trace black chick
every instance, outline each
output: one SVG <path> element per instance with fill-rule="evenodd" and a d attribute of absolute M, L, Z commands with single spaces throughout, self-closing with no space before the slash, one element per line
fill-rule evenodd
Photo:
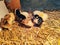
<path fill-rule="evenodd" d="M 21 21 L 27 18 L 22 14 L 21 14 L 19 9 L 17 9 L 16 12 L 15 11 L 17 18 L 18 16 L 19 21 Z"/>
<path fill-rule="evenodd" d="M 36 15 L 33 15 L 33 17 L 32 22 L 35 24 L 33 25 L 38 27 L 41 26 L 42 22 L 43 24 L 43 20 L 40 16 Z M 36 20 L 37 20 L 37 21 L 36 22 Z"/>

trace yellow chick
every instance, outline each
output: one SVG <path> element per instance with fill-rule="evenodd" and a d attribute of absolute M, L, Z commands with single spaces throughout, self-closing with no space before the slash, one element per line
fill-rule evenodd
<path fill-rule="evenodd" d="M 5 16 L 5 17 L 7 20 L 9 24 L 12 24 L 15 19 L 15 15 L 12 13 L 7 14 L 7 16 Z M 6 17 L 7 17 L 7 18 Z"/>
<path fill-rule="evenodd" d="M 1 23 L 1 27 L 4 28 L 5 28 L 10 30 L 11 26 L 12 26 L 13 22 L 15 19 L 15 17 L 13 13 L 8 13 L 10 14 L 6 14 L 4 17 L 3 19 L 2 17 Z"/>

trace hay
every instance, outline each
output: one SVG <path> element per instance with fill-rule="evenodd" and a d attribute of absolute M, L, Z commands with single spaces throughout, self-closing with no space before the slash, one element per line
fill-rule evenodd
<path fill-rule="evenodd" d="M 12 30 L 2 30 L 0 33 L 0 45 L 58 45 L 58 40 L 60 37 L 60 11 L 55 11 L 51 12 L 49 11 L 45 11 L 48 15 L 49 16 L 48 20 L 43 23 L 41 27 L 36 27 L 28 28 L 24 28 L 20 26 L 16 25 L 16 23 L 12 25 L 12 28 L 11 26 Z"/>

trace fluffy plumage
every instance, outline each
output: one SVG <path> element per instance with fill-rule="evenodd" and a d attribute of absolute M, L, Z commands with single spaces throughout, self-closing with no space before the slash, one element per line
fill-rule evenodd
<path fill-rule="evenodd" d="M 16 15 L 20 20 L 21 21 L 27 18 L 22 14 L 21 13 L 19 9 L 17 9 L 15 13 L 16 13 Z"/>
<path fill-rule="evenodd" d="M 43 19 L 38 15 L 34 15 L 32 21 L 34 24 L 34 26 L 38 26 L 38 27 L 43 23 Z"/>
<path fill-rule="evenodd" d="M 32 21 L 33 20 L 27 19 L 26 19 L 22 21 L 23 24 L 29 27 L 32 27 L 34 25 Z"/>
<path fill-rule="evenodd" d="M 9 24 L 12 24 L 15 19 L 15 15 L 12 13 L 7 14 L 4 18 L 5 19 L 6 19 Z"/>
<path fill-rule="evenodd" d="M 16 10 L 16 15 L 21 19 L 23 20 L 19 23 L 21 23 L 27 26 L 33 26 L 33 24 L 31 20 L 28 12 L 27 12 Z"/>
<path fill-rule="evenodd" d="M 24 11 L 21 11 L 19 12 L 27 18 L 29 17 L 29 13 Z"/>
<path fill-rule="evenodd" d="M 45 13 L 37 10 L 33 12 L 34 15 L 38 15 L 44 20 L 42 21 L 46 21 L 48 19 L 48 15 Z"/>
<path fill-rule="evenodd" d="M 2 17 L 1 23 L 1 27 L 4 29 L 9 29 L 10 31 L 10 28 L 12 25 L 15 19 L 15 17 L 13 13 L 8 13 L 10 14 L 6 14 L 4 17 L 3 19 Z"/>

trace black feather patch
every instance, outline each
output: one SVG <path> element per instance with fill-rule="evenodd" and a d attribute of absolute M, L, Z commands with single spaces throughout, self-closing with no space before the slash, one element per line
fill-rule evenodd
<path fill-rule="evenodd" d="M 42 24 L 43 20 L 40 16 L 36 15 L 34 15 L 32 21 L 34 22 L 35 19 L 38 19 L 37 24 L 36 22 L 34 26 L 40 26 Z"/>
<path fill-rule="evenodd" d="M 16 12 L 17 17 L 21 20 L 27 19 L 26 18 L 26 17 L 20 13 L 19 9 L 17 9 Z"/>

